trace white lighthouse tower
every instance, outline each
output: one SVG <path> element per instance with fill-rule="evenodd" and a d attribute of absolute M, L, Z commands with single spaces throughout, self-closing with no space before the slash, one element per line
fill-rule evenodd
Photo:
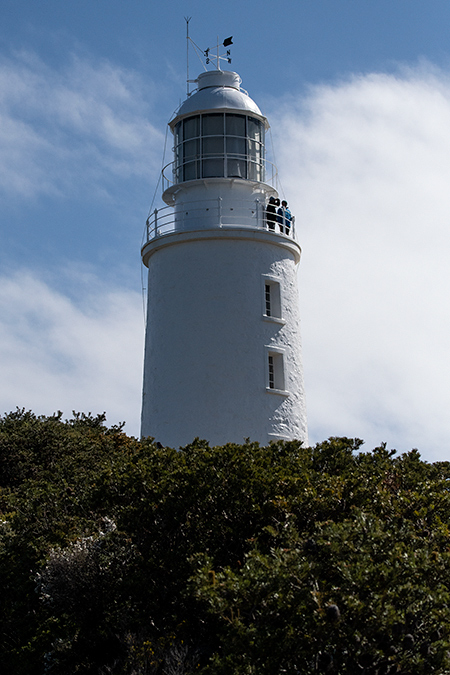
<path fill-rule="evenodd" d="M 215 445 L 231 442 L 241 443 L 247 438 L 264 444 L 279 439 L 307 441 L 307 432 L 301 351 L 297 269 L 301 253 L 293 221 L 285 225 L 267 218 L 266 208 L 270 197 L 279 198 L 273 183 L 274 171 L 265 158 L 265 133 L 269 125 L 256 104 L 241 87 L 238 74 L 221 70 L 218 58 L 216 70 L 203 72 L 196 81 L 198 90 L 187 97 L 169 124 L 174 140 L 174 160 L 163 172 L 163 200 L 167 206 L 154 212 L 147 221 L 146 240 L 142 248 L 142 261 L 148 268 L 148 298 L 141 436 L 152 436 L 165 446 L 179 447 L 199 437 Z"/>

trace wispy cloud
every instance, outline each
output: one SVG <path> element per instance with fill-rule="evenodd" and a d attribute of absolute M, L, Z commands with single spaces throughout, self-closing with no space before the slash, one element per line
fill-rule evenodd
<path fill-rule="evenodd" d="M 97 413 L 106 411 L 109 424 L 127 421 L 126 432 L 139 435 L 140 407 L 144 327 L 142 313 L 142 302 L 139 294 L 107 289 L 91 276 L 88 285 L 84 276 L 71 271 L 72 282 L 82 289 L 78 299 L 70 298 L 54 289 L 40 278 L 27 272 L 0 278 L 0 368 L 1 372 L 0 413 L 24 407 L 40 414 L 50 414 L 60 409 L 69 417 L 72 410 Z"/>
<path fill-rule="evenodd" d="M 69 62 L 59 68 L 50 67 L 31 52 L 21 52 L 10 58 L 0 58 L 0 199 L 29 198 L 41 194 L 83 194 L 95 192 L 108 192 L 108 185 L 121 178 L 128 180 L 134 176 L 154 176 L 159 166 L 163 134 L 151 123 L 152 111 L 151 102 L 158 100 L 155 91 L 136 74 L 106 62 L 95 62 L 73 55 Z"/>
<path fill-rule="evenodd" d="M 402 451 L 416 446 L 429 457 L 450 458 L 450 363 L 450 312 L 447 305 L 450 291 L 450 189 L 450 83 L 448 75 L 424 66 L 393 76 L 378 74 L 355 78 L 347 82 L 312 89 L 306 99 L 282 101 L 272 117 L 285 189 L 295 212 L 304 253 L 300 273 L 306 380 L 311 438 L 316 441 L 330 434 L 356 435 L 366 440 L 369 447 L 383 441 Z"/>

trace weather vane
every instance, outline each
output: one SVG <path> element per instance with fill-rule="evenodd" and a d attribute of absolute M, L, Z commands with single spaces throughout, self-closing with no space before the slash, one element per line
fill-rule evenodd
<path fill-rule="evenodd" d="M 231 52 L 228 48 L 224 54 L 219 54 L 222 47 L 227 48 L 233 44 L 232 39 L 233 36 L 227 37 L 221 44 L 219 41 L 219 37 L 217 37 L 217 44 L 214 50 L 217 54 L 213 54 L 211 48 L 209 47 L 205 50 L 201 50 L 192 39 L 189 35 L 189 23 L 192 17 L 185 17 L 186 23 L 187 55 L 187 96 L 189 97 L 192 92 L 189 91 L 189 84 L 197 82 L 194 80 L 189 80 L 189 42 L 193 45 L 196 52 L 206 71 L 207 69 L 203 62 L 204 57 L 207 65 L 215 61 L 216 69 L 221 71 L 220 64 L 221 61 L 225 61 L 229 64 L 231 64 Z"/>
<path fill-rule="evenodd" d="M 204 51 L 204 55 L 206 58 L 206 64 L 208 65 L 212 60 L 216 60 L 216 68 L 220 71 L 220 60 L 227 61 L 227 63 L 231 63 L 231 59 L 230 55 L 231 53 L 229 49 L 226 51 L 226 55 L 220 55 L 219 51 L 222 46 L 227 47 L 233 44 L 232 36 L 225 39 L 221 45 L 219 42 L 219 38 L 217 38 L 217 46 L 216 44 L 217 56 L 210 56 L 211 49 L 209 47 Z"/>

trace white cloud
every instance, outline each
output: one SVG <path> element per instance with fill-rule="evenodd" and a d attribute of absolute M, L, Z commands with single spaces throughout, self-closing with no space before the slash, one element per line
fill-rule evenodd
<path fill-rule="evenodd" d="M 303 253 L 300 276 L 306 382 L 311 440 L 316 441 L 330 435 L 360 436 L 370 448 L 383 441 L 402 452 L 416 446 L 426 458 L 450 459 L 450 313 L 447 305 L 450 291 L 450 82 L 448 76 L 424 67 L 394 76 L 374 74 L 331 86 L 312 88 L 306 99 L 278 101 L 277 111 L 271 116 L 286 193 L 296 216 Z"/>
<path fill-rule="evenodd" d="M 83 300 L 77 301 L 57 291 L 36 276 L 26 272 L 0 278 L 0 365 L 2 386 L 0 392 L 0 412 L 9 412 L 17 407 L 31 409 L 37 414 L 50 414 L 61 409 L 67 418 L 74 411 L 98 413 L 106 412 L 108 425 L 126 421 L 125 431 L 133 435 L 139 436 L 144 325 L 140 294 L 114 289 L 108 291 L 90 276 L 88 292 L 86 280 L 72 272 L 72 281 L 82 289 Z"/>
<path fill-rule="evenodd" d="M 150 121 L 151 111 L 149 99 L 157 100 L 156 93 L 135 74 L 106 62 L 92 63 L 86 58 L 73 57 L 69 63 L 57 69 L 47 66 L 34 53 L 22 52 L 11 58 L 0 58 L 0 199 L 31 197 L 41 194 L 69 194 L 103 193 L 109 181 L 154 176 L 159 168 L 162 134 Z"/>

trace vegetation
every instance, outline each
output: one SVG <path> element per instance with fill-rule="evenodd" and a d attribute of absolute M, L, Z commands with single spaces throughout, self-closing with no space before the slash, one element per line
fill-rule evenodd
<path fill-rule="evenodd" d="M 106 428 L 104 416 L 77 414 L 66 422 L 60 414 L 42 418 L 20 409 L 0 419 L 0 662 L 4 671 L 15 675 L 70 674 L 167 675 L 198 673 L 203 675 L 354 674 L 369 675 L 450 673 L 450 463 L 426 464 L 415 450 L 398 457 L 384 446 L 362 453 L 360 440 L 333 438 L 309 449 L 296 442 L 275 442 L 264 448 L 252 443 L 212 448 L 199 439 L 179 451 L 129 437 L 118 427 Z"/>

